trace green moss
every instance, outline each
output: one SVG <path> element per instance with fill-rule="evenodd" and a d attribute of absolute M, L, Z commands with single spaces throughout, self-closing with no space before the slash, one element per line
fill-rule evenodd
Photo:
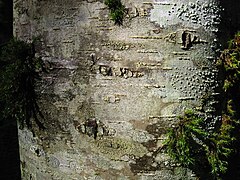
<path fill-rule="evenodd" d="M 233 154 L 234 150 L 233 146 L 232 146 L 235 139 L 232 135 L 234 128 L 233 124 L 232 124 L 230 119 L 228 119 L 225 117 L 223 117 L 223 121 L 219 131 L 215 132 L 212 134 L 210 134 L 210 138 L 211 146 L 206 146 L 206 153 L 208 161 L 210 165 L 212 174 L 218 177 L 227 172 L 228 166 L 229 157 Z"/>
<path fill-rule="evenodd" d="M 205 171 L 211 172 L 213 179 L 222 179 L 226 173 L 230 173 L 230 168 L 231 163 L 239 163 L 233 158 L 239 156 L 235 156 L 240 153 L 239 142 L 240 144 L 240 108 L 239 104 L 240 100 L 240 33 L 237 33 L 233 40 L 229 41 L 229 47 L 223 51 L 217 63 L 222 81 L 221 106 L 222 104 L 222 120 L 218 128 L 216 126 L 214 131 L 208 131 L 204 125 L 204 118 L 202 118 L 200 112 L 186 111 L 184 115 L 180 117 L 178 125 L 174 128 L 168 131 L 168 137 L 165 143 L 169 155 L 175 160 L 179 162 L 184 166 L 194 169 L 205 167 Z"/>
<path fill-rule="evenodd" d="M 35 84 L 35 80 L 38 76 L 37 69 L 38 71 L 42 63 L 41 59 L 35 58 L 34 45 L 16 39 L 12 39 L 5 45 L 1 47 L 0 52 L 0 77 L 1 75 L 0 84 L 0 103 L 1 107 L 0 112 L 0 122 L 2 123 L 13 120 L 18 120 L 21 126 L 28 125 L 26 126 L 31 127 L 31 119 L 34 119 L 39 127 L 43 128 L 43 124 L 39 121 L 39 117 L 43 117 L 39 110 L 36 100 L 36 95 L 34 90 Z"/>
<path fill-rule="evenodd" d="M 104 2 L 108 7 L 110 12 L 109 14 L 111 18 L 115 23 L 115 24 L 120 25 L 122 25 L 125 11 L 125 8 L 123 4 L 122 6 L 121 0 L 105 0 Z"/>
<path fill-rule="evenodd" d="M 219 68 L 224 76 L 224 90 L 227 91 L 235 85 L 236 85 L 236 83 L 240 81 L 240 33 L 239 31 L 231 41 L 229 41 L 229 47 L 223 51 L 217 63 Z"/>
<path fill-rule="evenodd" d="M 233 126 L 227 122 L 222 123 L 220 129 L 214 132 L 210 132 L 204 128 L 204 119 L 200 113 L 189 110 L 188 109 L 183 116 L 179 117 L 179 124 L 174 128 L 169 130 L 167 139 L 165 143 L 168 153 L 172 158 L 186 167 L 209 167 L 208 171 L 212 173 L 213 177 L 218 177 L 223 174 L 227 171 L 228 164 L 227 160 L 233 151 L 231 145 L 235 139 L 231 135 L 232 129 L 233 131 Z"/>
<path fill-rule="evenodd" d="M 207 137 L 207 133 L 201 129 L 204 119 L 202 118 L 197 114 L 190 110 L 187 110 L 183 116 L 179 117 L 179 121 L 178 125 L 174 128 L 169 130 L 168 134 L 168 138 L 166 142 L 165 143 L 167 146 L 167 151 L 168 153 L 171 157 L 185 166 L 194 165 L 196 162 L 196 155 L 198 154 L 200 145 L 197 141 L 201 141 L 205 139 Z"/>

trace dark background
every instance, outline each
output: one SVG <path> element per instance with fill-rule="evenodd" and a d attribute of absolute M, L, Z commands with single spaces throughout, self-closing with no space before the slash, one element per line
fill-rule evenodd
<path fill-rule="evenodd" d="M 11 121 L 13 122 L 6 122 L 0 126 L 0 180 L 20 180 L 20 169 L 19 150 L 18 141 L 17 126 L 15 121 Z M 7 41 L 13 37 L 13 0 L 0 0 L 0 46 L 4 45 Z M 1 69 L 1 65 L 0 63 L 0 67 Z"/>
<path fill-rule="evenodd" d="M 13 33 L 12 34 L 13 30 L 13 0 L 0 0 L 0 45 L 6 42 L 12 37 Z"/>

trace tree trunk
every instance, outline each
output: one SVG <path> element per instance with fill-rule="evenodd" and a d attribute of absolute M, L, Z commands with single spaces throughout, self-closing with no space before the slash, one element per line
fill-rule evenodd
<path fill-rule="evenodd" d="M 216 80 L 216 72 L 214 64 L 219 50 L 218 35 L 221 21 L 221 7 L 218 0 L 171 0 L 141 1 L 127 0 L 122 2 L 126 8 L 126 14 L 122 26 L 115 25 L 109 18 L 109 11 L 102 1 L 93 0 L 69 1 L 59 0 L 51 1 L 14 1 L 14 32 L 17 37 L 26 40 L 31 40 L 35 37 L 40 37 L 40 41 L 36 45 L 37 55 L 42 57 L 48 73 L 42 73 L 41 79 L 38 83 L 36 89 L 39 98 L 38 103 L 43 114 L 45 130 L 34 128 L 35 136 L 26 128 L 19 131 L 22 179 L 141 179 L 197 179 L 196 172 L 181 167 L 170 159 L 164 152 L 163 143 L 166 137 L 166 131 L 178 122 L 177 116 L 183 114 L 186 109 L 200 107 L 203 99 L 214 97 L 219 86 Z M 212 100 L 212 104 L 204 107 L 209 119 L 209 128 L 213 127 L 218 118 L 214 103 Z"/>

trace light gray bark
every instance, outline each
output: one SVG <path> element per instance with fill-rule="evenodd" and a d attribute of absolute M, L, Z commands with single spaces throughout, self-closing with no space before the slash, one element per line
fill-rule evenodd
<path fill-rule="evenodd" d="M 30 179 L 93 179 L 196 179 L 194 173 L 187 169 L 179 167 L 161 150 L 165 136 L 166 130 L 178 121 L 176 117 L 183 113 L 185 109 L 199 106 L 203 97 L 207 95 L 211 97 L 218 85 L 215 79 L 214 61 L 216 57 L 218 26 L 220 22 L 220 7 L 217 0 L 161 0 L 151 1 L 135 0 L 122 1 L 128 9 L 128 14 L 124 21 L 123 26 L 114 26 L 113 22 L 109 20 L 108 11 L 105 5 L 99 1 L 66 1 L 62 0 L 50 1 L 14 1 L 14 31 L 16 36 L 22 39 L 31 40 L 35 36 L 41 36 L 42 40 L 37 50 L 39 56 L 42 56 L 45 63 L 52 66 L 50 72 L 42 75 L 42 80 L 38 83 L 37 91 L 40 97 L 39 104 L 45 117 L 44 125 L 48 128 L 43 131 L 36 130 L 36 138 L 27 129 L 19 130 L 20 148 L 20 153 L 22 165 L 22 179 Z M 213 111 L 210 106 L 207 111 Z M 213 118 L 212 123 L 217 120 Z"/>

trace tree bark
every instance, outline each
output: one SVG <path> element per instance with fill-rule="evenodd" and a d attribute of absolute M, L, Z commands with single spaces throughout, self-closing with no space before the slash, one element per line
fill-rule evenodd
<path fill-rule="evenodd" d="M 36 45 L 37 55 L 41 56 L 49 72 L 43 73 L 36 89 L 39 99 L 38 103 L 44 116 L 44 124 L 47 129 L 43 131 L 34 128 L 35 138 L 29 129 L 19 130 L 22 179 L 162 179 L 197 179 L 198 174 L 175 163 L 165 154 L 163 146 L 166 131 L 178 122 L 177 116 L 183 114 L 186 109 L 200 107 L 202 102 L 205 98 L 214 99 L 219 86 L 216 77 L 215 61 L 219 51 L 218 35 L 220 31 L 222 9 L 218 0 L 179 0 L 133 1 L 135 0 L 122 1 L 127 8 L 123 26 L 115 26 L 108 16 L 108 10 L 102 2 L 96 0 L 86 1 L 38 1 L 14 1 L 14 35 L 25 40 L 31 40 L 35 37 L 40 36 L 40 42 Z M 210 130 L 219 119 L 216 103 L 213 99 L 212 104 L 204 106 Z"/>

